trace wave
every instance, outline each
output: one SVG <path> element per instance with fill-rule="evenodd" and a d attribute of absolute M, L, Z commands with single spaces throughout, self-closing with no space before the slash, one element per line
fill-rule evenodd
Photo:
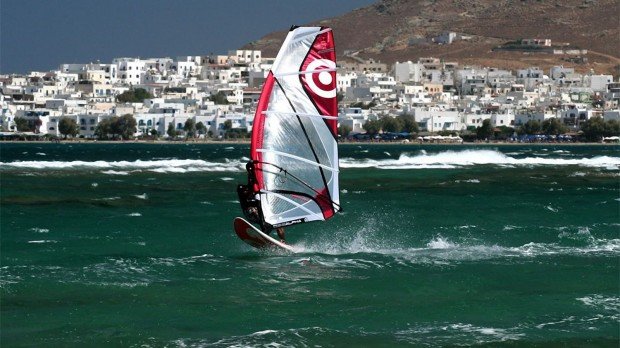
<path fill-rule="evenodd" d="M 567 245 L 560 240 L 567 238 L 564 234 L 559 234 L 560 242 L 532 242 L 517 246 L 489 245 L 463 242 L 458 243 L 440 235 L 436 236 L 421 247 L 409 247 L 396 240 L 383 240 L 373 237 L 371 233 L 366 233 L 363 228 L 359 233 L 350 237 L 334 236 L 328 240 L 302 241 L 293 245 L 304 253 L 319 254 L 318 262 L 331 264 L 332 261 L 320 257 L 321 255 L 330 256 L 337 256 L 363 254 L 373 254 L 391 258 L 399 263 L 412 264 L 449 264 L 463 262 L 472 262 L 488 260 L 499 260 L 530 259 L 540 257 L 569 256 L 611 256 L 616 257 L 620 255 L 620 239 L 601 239 L 583 237 L 582 245 Z M 359 267 L 368 268 L 367 260 L 347 259 L 342 258 L 335 262 L 340 266 L 354 265 Z M 579 236 L 587 233 L 580 230 Z M 384 266 L 384 261 L 378 263 Z"/>
<path fill-rule="evenodd" d="M 537 166 L 541 165 L 558 166 L 577 166 L 601 168 L 616 170 L 620 168 L 620 157 L 598 156 L 590 158 L 574 158 L 570 159 L 564 158 L 534 157 L 516 158 L 495 150 L 464 150 L 462 151 L 448 151 L 431 154 L 425 152 L 415 155 L 404 153 L 397 159 L 383 159 L 379 160 L 369 159 L 364 159 L 342 158 L 339 165 L 343 168 L 368 168 L 391 169 L 420 169 L 431 168 L 446 169 L 480 165 L 521 166 Z"/>
<path fill-rule="evenodd" d="M 479 165 L 516 166 L 575 166 L 601 168 L 616 170 L 620 168 L 620 157 L 600 156 L 589 158 L 550 158 L 545 153 L 543 157 L 538 156 L 519 158 L 494 150 L 470 150 L 454 151 L 450 150 L 436 153 L 421 151 L 417 154 L 403 153 L 396 159 L 391 158 L 379 159 L 357 159 L 349 157 L 340 158 L 340 168 L 416 169 L 448 169 Z M 140 172 L 145 170 L 161 173 L 179 173 L 207 171 L 212 172 L 241 172 L 245 171 L 246 156 L 238 159 L 226 159 L 216 162 L 193 159 L 163 159 L 124 161 L 27 161 L 0 162 L 0 170 L 13 170 L 17 169 L 36 170 L 101 170 L 103 174 L 116 175 L 127 175 L 134 171 Z M 582 176 L 581 172 L 574 172 L 574 176 Z"/>
<path fill-rule="evenodd" d="M 102 173 L 113 175 L 128 175 L 127 170 L 145 170 L 164 173 L 170 172 L 175 173 L 196 172 L 200 171 L 221 172 L 236 172 L 245 171 L 245 161 L 239 160 L 227 160 L 223 162 L 211 162 L 202 160 L 184 159 L 163 159 L 161 160 L 112 161 L 30 161 L 0 162 L 0 169 L 55 170 L 102 170 Z"/>

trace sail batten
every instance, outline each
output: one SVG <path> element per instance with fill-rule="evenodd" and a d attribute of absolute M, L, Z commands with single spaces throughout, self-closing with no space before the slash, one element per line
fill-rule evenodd
<path fill-rule="evenodd" d="M 338 70 L 336 68 L 332 68 L 330 69 L 323 69 L 304 71 L 288 72 L 284 72 L 275 74 L 273 75 L 277 78 L 295 75 L 317 74 L 321 73 L 332 72 L 334 72 Z"/>
<path fill-rule="evenodd" d="M 327 116 L 319 114 L 312 114 L 298 113 L 292 112 L 272 111 L 264 111 L 263 114 L 279 114 L 292 116 L 313 117 L 325 119 L 336 120 L 340 119 L 339 118 L 338 116 Z"/>
<path fill-rule="evenodd" d="M 306 34 L 304 35 L 296 36 L 295 39 L 291 40 L 290 44 L 294 44 L 299 41 L 301 41 L 307 38 L 307 37 L 314 36 L 325 33 L 329 32 L 333 29 L 329 28 L 325 28 L 327 29 L 320 30 L 319 32 Z"/>
<path fill-rule="evenodd" d="M 315 161 L 310 160 L 291 154 L 283 152 L 271 150 L 263 149 L 256 149 L 257 152 L 273 154 L 278 156 L 282 156 L 301 161 L 313 166 L 318 166 L 331 171 L 338 172 L 339 172 L 339 169 L 322 164 Z"/>
<path fill-rule="evenodd" d="M 330 28 L 320 27 L 297 27 L 290 31 L 279 52 L 266 79 L 256 111 L 252 132 L 251 157 L 255 178 L 252 189 L 260 203 L 262 226 L 275 226 L 329 219 L 340 209 L 339 194 L 337 136 L 336 63 L 333 36 Z"/>

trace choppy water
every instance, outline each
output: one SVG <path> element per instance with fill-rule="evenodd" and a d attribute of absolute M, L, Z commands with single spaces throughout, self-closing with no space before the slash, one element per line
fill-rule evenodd
<path fill-rule="evenodd" d="M 344 212 L 330 221 L 291 227 L 287 232 L 288 240 L 304 250 L 298 254 L 259 252 L 240 242 L 232 230 L 232 218 L 241 214 L 235 195 L 235 183 L 245 180 L 244 166 L 249 152 L 248 145 L 60 144 L 0 144 L 0 304 L 1 346 L 218 346 L 445 346 L 464 345 L 617 346 L 620 335 L 620 147 L 608 146 L 485 146 L 341 145 L 341 198 Z"/>

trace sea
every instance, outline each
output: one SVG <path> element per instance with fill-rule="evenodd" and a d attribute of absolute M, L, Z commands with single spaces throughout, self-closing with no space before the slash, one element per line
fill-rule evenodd
<path fill-rule="evenodd" d="M 616 145 L 484 145 L 340 144 L 340 194 L 343 211 L 329 220 L 287 227 L 287 241 L 301 250 L 297 253 L 255 249 L 239 240 L 232 229 L 232 220 L 241 214 L 235 186 L 246 181 L 245 166 L 249 156 L 249 144 L 41 143 L 0 143 L 0 343 L 2 347 L 437 347 L 453 346 L 514 347 L 618 347 L 620 334 L 620 146 Z"/>

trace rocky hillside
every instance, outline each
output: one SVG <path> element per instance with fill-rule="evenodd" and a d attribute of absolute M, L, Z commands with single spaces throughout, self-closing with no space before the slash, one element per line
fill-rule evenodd
<path fill-rule="evenodd" d="M 514 69 L 520 67 L 536 65 L 545 68 L 554 65 L 574 66 L 578 71 L 595 71 L 599 73 L 612 73 L 617 76 L 620 63 L 620 1 L 614 0 L 382 0 L 373 5 L 358 9 L 341 16 L 322 20 L 318 22 L 300 24 L 329 26 L 333 28 L 339 56 L 344 57 L 342 53 L 356 51 L 361 58 L 374 58 L 386 63 L 411 60 L 430 56 L 459 61 L 463 64 L 474 64 Z M 563 56 L 541 53 L 507 52 L 490 51 L 495 47 L 509 41 L 523 38 L 550 38 L 553 43 L 568 43 L 573 47 L 589 50 L 586 63 L 572 63 L 562 60 Z M 262 49 L 265 56 L 275 56 L 287 30 L 269 34 L 258 40 L 248 44 L 244 48 Z M 458 41 L 449 45 L 438 45 L 427 40 L 445 31 L 451 31 L 470 36 L 470 41 Z"/>

